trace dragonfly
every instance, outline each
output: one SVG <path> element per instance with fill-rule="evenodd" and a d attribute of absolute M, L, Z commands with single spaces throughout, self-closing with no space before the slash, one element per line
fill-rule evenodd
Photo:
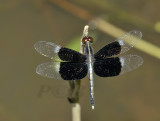
<path fill-rule="evenodd" d="M 94 79 L 93 74 L 97 75 L 100 77 L 112 77 L 124 74 L 125 73 L 133 70 L 137 68 L 143 64 L 143 58 L 137 55 L 123 55 L 123 52 L 124 53 L 131 49 L 142 37 L 142 32 L 134 30 L 127 33 L 126 33 L 114 41 L 104 46 L 104 47 L 94 54 L 92 46 L 93 40 L 94 39 L 90 36 L 84 36 L 82 40 L 82 44 L 84 52 L 83 54 L 74 50 L 64 47 L 61 46 L 51 42 L 45 41 L 38 41 L 34 46 L 36 50 L 37 51 L 42 55 L 52 59 L 52 62 L 48 62 L 38 65 L 36 69 L 36 73 L 40 75 L 45 77 L 58 79 L 63 80 L 79 80 L 85 78 L 88 73 L 89 82 L 90 100 L 92 108 L 93 110 L 95 105 L 94 94 Z"/>

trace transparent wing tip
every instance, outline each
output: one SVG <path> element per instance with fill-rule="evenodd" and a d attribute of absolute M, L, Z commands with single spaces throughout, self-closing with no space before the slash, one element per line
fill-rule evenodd
<path fill-rule="evenodd" d="M 135 37 L 137 37 L 141 39 L 142 37 L 142 32 L 137 30 L 133 30 L 133 31 L 128 32 Z"/>
<path fill-rule="evenodd" d="M 37 74 L 44 77 L 53 78 L 53 71 L 51 71 L 55 68 L 53 68 L 53 64 L 49 62 L 50 63 L 44 63 L 37 66 L 36 71 Z"/>
<path fill-rule="evenodd" d="M 143 64 L 144 60 L 143 62 L 143 58 L 137 55 L 127 55 L 125 56 L 121 56 L 120 59 L 122 67 L 121 74 L 123 74 L 130 71 L 134 70 Z"/>
<path fill-rule="evenodd" d="M 39 41 L 34 44 L 34 48 L 37 50 L 41 43 L 45 42 L 43 41 Z"/>
<path fill-rule="evenodd" d="M 42 74 L 43 71 L 40 65 L 38 65 L 36 69 L 36 72 L 38 75 L 45 76 L 43 75 Z"/>
<path fill-rule="evenodd" d="M 138 61 L 139 65 L 142 65 L 144 61 L 142 57 L 140 56 L 138 56 L 136 55 L 138 59 L 139 63 Z"/>
<path fill-rule="evenodd" d="M 34 44 L 34 46 L 35 50 L 41 54 L 42 54 L 41 51 L 41 49 L 44 42 L 45 44 L 45 41 L 38 41 L 38 42 Z"/>

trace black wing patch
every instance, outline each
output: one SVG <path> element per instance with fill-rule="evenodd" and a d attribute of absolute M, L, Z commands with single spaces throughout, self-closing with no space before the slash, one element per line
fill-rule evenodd
<path fill-rule="evenodd" d="M 59 73 L 60 73 L 62 79 L 67 80 L 76 80 L 84 78 L 87 74 L 88 73 L 88 69 L 87 64 L 83 63 L 79 63 L 67 62 L 61 62 L 60 65 Z"/>
<path fill-rule="evenodd" d="M 108 58 L 104 60 L 98 61 L 96 60 L 93 65 L 93 67 L 95 74 L 101 77 L 110 77 L 119 75 L 121 71 L 121 63 L 119 57 L 114 57 L 116 58 Z"/>
<path fill-rule="evenodd" d="M 59 58 L 64 61 L 75 62 L 76 62 L 79 63 L 77 62 L 81 63 L 85 62 L 86 58 L 86 56 L 78 52 L 68 48 L 63 47 L 59 50 L 58 54 Z"/>
<path fill-rule="evenodd" d="M 94 57 L 96 60 L 103 60 L 109 58 L 107 57 L 111 57 L 111 56 L 120 54 L 121 50 L 121 44 L 120 46 L 119 42 L 115 41 L 115 42 L 109 44 L 104 47 L 95 54 Z"/>
<path fill-rule="evenodd" d="M 127 33 L 126 33 L 117 39 L 116 40 L 116 41 L 109 44 L 104 47 L 95 54 L 95 59 L 98 60 L 96 59 L 102 60 L 107 59 L 105 58 L 121 54 L 126 52 L 132 48 L 142 37 L 142 33 L 139 31 L 131 31 Z"/>

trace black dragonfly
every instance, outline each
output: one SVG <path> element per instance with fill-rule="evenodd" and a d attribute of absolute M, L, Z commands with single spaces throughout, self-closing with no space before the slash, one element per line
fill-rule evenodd
<path fill-rule="evenodd" d="M 88 72 L 89 77 L 90 99 L 92 107 L 93 110 L 94 108 L 94 85 L 93 70 L 96 75 L 97 75 L 101 77 L 111 77 L 120 75 L 133 70 L 142 65 L 143 63 L 143 58 L 137 55 L 121 55 L 129 50 L 141 39 L 142 35 L 143 34 L 139 31 L 130 31 L 117 39 L 113 42 L 108 44 L 101 49 L 96 53 L 94 55 L 93 50 L 93 49 L 91 45 L 93 42 L 93 38 L 89 36 L 87 36 L 83 37 L 82 41 L 84 49 L 84 54 L 82 54 L 74 50 L 68 48 L 62 47 L 59 45 L 52 43 L 53 42 L 41 41 L 37 42 L 34 46 L 35 48 L 40 54 L 50 58 L 54 61 L 53 62 L 49 62 L 43 63 L 37 66 L 36 71 L 39 75 L 51 78 L 67 80 L 76 80 L 83 79 L 87 74 Z"/>

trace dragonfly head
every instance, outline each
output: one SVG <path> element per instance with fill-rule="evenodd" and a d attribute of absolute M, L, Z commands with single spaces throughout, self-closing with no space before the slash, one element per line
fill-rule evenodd
<path fill-rule="evenodd" d="M 86 37 L 83 37 L 82 42 L 84 44 L 87 42 L 93 43 L 93 38 L 89 36 L 88 37 L 84 36 Z"/>

